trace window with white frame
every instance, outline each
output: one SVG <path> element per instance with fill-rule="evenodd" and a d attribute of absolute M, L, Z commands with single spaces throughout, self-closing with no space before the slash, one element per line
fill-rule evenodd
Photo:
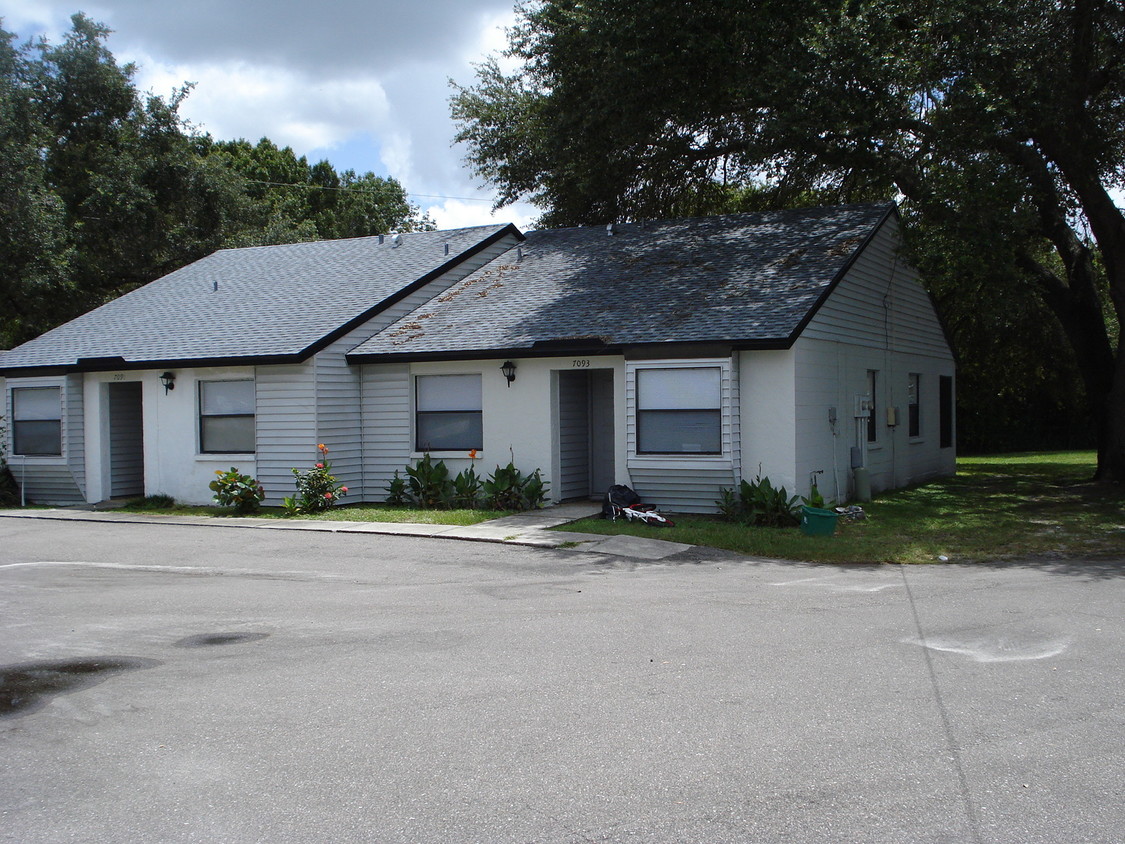
<path fill-rule="evenodd" d="M 637 454 L 698 454 L 713 455 L 722 453 L 721 394 L 722 375 L 720 367 L 681 367 L 677 368 L 641 368 L 636 371 Z"/>
<path fill-rule="evenodd" d="M 417 451 L 466 451 L 483 448 L 481 374 L 459 374 L 455 375 L 420 375 L 415 377 L 415 446 Z"/>
<path fill-rule="evenodd" d="M 62 454 L 61 392 L 59 387 L 19 387 L 12 389 L 13 417 L 12 422 L 13 454 L 27 456 L 58 456 Z"/>
<path fill-rule="evenodd" d="M 204 453 L 254 453 L 256 449 L 255 440 L 255 386 L 253 380 L 199 381 L 200 433 L 200 450 Z"/>
<path fill-rule="evenodd" d="M 908 408 L 908 435 L 913 438 L 921 437 L 920 396 L 920 373 L 909 373 L 908 378 L 907 390 Z"/>

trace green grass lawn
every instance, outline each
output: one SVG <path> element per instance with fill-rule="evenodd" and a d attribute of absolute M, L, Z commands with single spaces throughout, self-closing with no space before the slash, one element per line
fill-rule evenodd
<path fill-rule="evenodd" d="M 450 510 L 419 510 L 380 504 L 358 504 L 335 507 L 322 513 L 309 515 L 286 516 L 281 508 L 264 507 L 252 516 L 258 518 L 269 518 L 305 520 L 431 524 L 465 526 L 509 515 L 508 511 L 454 509 Z M 220 507 L 181 505 L 154 507 L 139 500 L 124 507 L 119 511 L 143 513 L 151 515 L 194 515 L 221 518 L 241 518 L 229 510 Z"/>
<path fill-rule="evenodd" d="M 623 533 L 720 548 L 754 556 L 840 563 L 940 563 L 943 556 L 954 562 L 972 562 L 1034 556 L 1102 557 L 1113 555 L 1125 557 L 1125 491 L 1090 483 L 1095 465 L 1094 452 L 1066 452 L 960 458 L 957 476 L 909 489 L 879 495 L 863 506 L 868 518 L 860 523 L 840 520 L 834 537 L 808 537 L 796 529 L 758 528 L 732 524 L 715 517 L 678 515 L 673 529 L 588 518 L 568 525 L 563 530 L 605 534 Z"/>
<path fill-rule="evenodd" d="M 758 528 L 729 523 L 716 517 L 679 515 L 674 529 L 587 518 L 558 529 L 599 534 L 630 534 L 725 549 L 753 556 L 839 563 L 934 563 L 945 557 L 956 563 L 1056 555 L 1075 558 L 1125 556 L 1125 491 L 1090 483 L 1095 465 L 1094 452 L 1064 452 L 959 458 L 957 476 L 905 490 L 882 494 L 864 506 L 867 518 L 859 523 L 840 520 L 834 537 L 807 537 L 797 529 Z M 376 504 L 340 506 L 319 515 L 293 517 L 299 519 L 468 525 L 508 515 L 501 511 L 455 510 L 420 510 Z M 125 510 L 155 514 L 235 517 L 221 508 L 180 506 L 153 508 L 139 503 Z M 280 508 L 263 508 L 258 517 L 285 518 Z"/>

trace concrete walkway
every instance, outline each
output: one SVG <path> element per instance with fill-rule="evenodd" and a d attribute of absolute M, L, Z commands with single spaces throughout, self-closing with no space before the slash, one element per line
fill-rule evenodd
<path fill-rule="evenodd" d="M 613 536 L 548 530 L 601 512 L 600 507 L 592 502 L 570 502 L 467 526 L 408 523 L 270 519 L 249 517 L 232 518 L 144 514 L 88 506 L 44 509 L 0 509 L 0 518 L 18 518 L 74 521 L 160 524 L 236 528 L 416 536 L 472 541 L 491 542 L 600 553 L 646 560 L 659 560 L 687 550 L 694 546 L 650 538 L 621 535 Z"/>

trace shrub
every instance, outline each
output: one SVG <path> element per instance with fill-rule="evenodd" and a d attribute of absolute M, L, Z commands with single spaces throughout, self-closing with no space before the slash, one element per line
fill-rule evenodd
<path fill-rule="evenodd" d="M 762 478 L 759 474 L 752 483 L 742 479 L 737 492 L 725 488 L 720 491 L 720 499 L 716 502 L 722 515 L 730 520 L 744 522 L 751 525 L 778 527 L 799 525 L 799 496 L 789 496 L 785 487 L 774 488 L 768 477 Z"/>
<path fill-rule="evenodd" d="M 547 488 L 538 469 L 526 476 L 510 462 L 506 467 L 499 467 L 485 480 L 476 473 L 474 464 L 452 477 L 443 460 L 434 461 L 427 452 L 414 466 L 405 466 L 406 478 L 401 477 L 397 469 L 387 488 L 386 503 L 393 505 L 409 505 L 424 509 L 445 509 L 454 507 L 469 509 L 525 510 L 540 507 L 545 500 Z M 476 449 L 469 452 L 470 460 L 477 460 Z"/>
<path fill-rule="evenodd" d="M 395 506 L 403 506 L 410 503 L 410 499 L 407 491 L 406 482 L 399 474 L 399 471 L 396 469 L 393 477 L 386 488 L 387 495 L 385 500 L 387 504 Z"/>
<path fill-rule="evenodd" d="M 492 509 L 521 511 L 540 507 L 546 498 L 547 486 L 543 483 L 539 469 L 525 476 L 511 461 L 505 468 L 497 467 L 494 473 L 481 484 L 486 506 Z"/>
<path fill-rule="evenodd" d="M 429 454 L 425 453 L 415 466 L 407 466 L 406 494 L 409 501 L 422 509 L 445 509 L 451 506 L 454 495 L 454 486 L 447 466 L 440 460 L 433 462 Z"/>
<path fill-rule="evenodd" d="M 317 445 L 320 459 L 313 468 L 305 472 L 292 467 L 297 493 L 295 497 L 283 499 L 283 505 L 287 514 L 303 513 L 308 514 L 326 511 L 336 504 L 348 491 L 331 472 L 331 465 L 328 461 L 327 456 L 329 449 L 322 443 Z"/>
<path fill-rule="evenodd" d="M 457 508 L 474 509 L 479 505 L 482 493 L 483 480 L 476 474 L 474 465 L 470 465 L 468 469 L 461 472 L 453 478 L 452 506 Z"/>
<path fill-rule="evenodd" d="M 263 488 L 254 477 L 240 473 L 234 466 L 228 471 L 216 470 L 217 479 L 210 482 L 209 487 L 215 493 L 213 501 L 220 506 L 233 508 L 237 514 L 256 513 L 265 494 Z"/>

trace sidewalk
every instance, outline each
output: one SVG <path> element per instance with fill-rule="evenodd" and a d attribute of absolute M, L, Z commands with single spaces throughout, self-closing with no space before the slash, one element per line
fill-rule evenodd
<path fill-rule="evenodd" d="M 244 517 L 226 519 L 203 516 L 150 515 L 92 508 L 14 509 L 0 510 L 0 518 L 17 518 L 71 521 L 161 524 L 214 527 L 415 536 L 471 541 L 490 542 L 598 553 L 648 560 L 659 560 L 687 550 L 694 546 L 648 538 L 623 535 L 611 536 L 552 530 L 548 529 L 599 513 L 601 508 L 591 502 L 571 502 L 467 526 L 403 523 L 271 519 Z"/>

